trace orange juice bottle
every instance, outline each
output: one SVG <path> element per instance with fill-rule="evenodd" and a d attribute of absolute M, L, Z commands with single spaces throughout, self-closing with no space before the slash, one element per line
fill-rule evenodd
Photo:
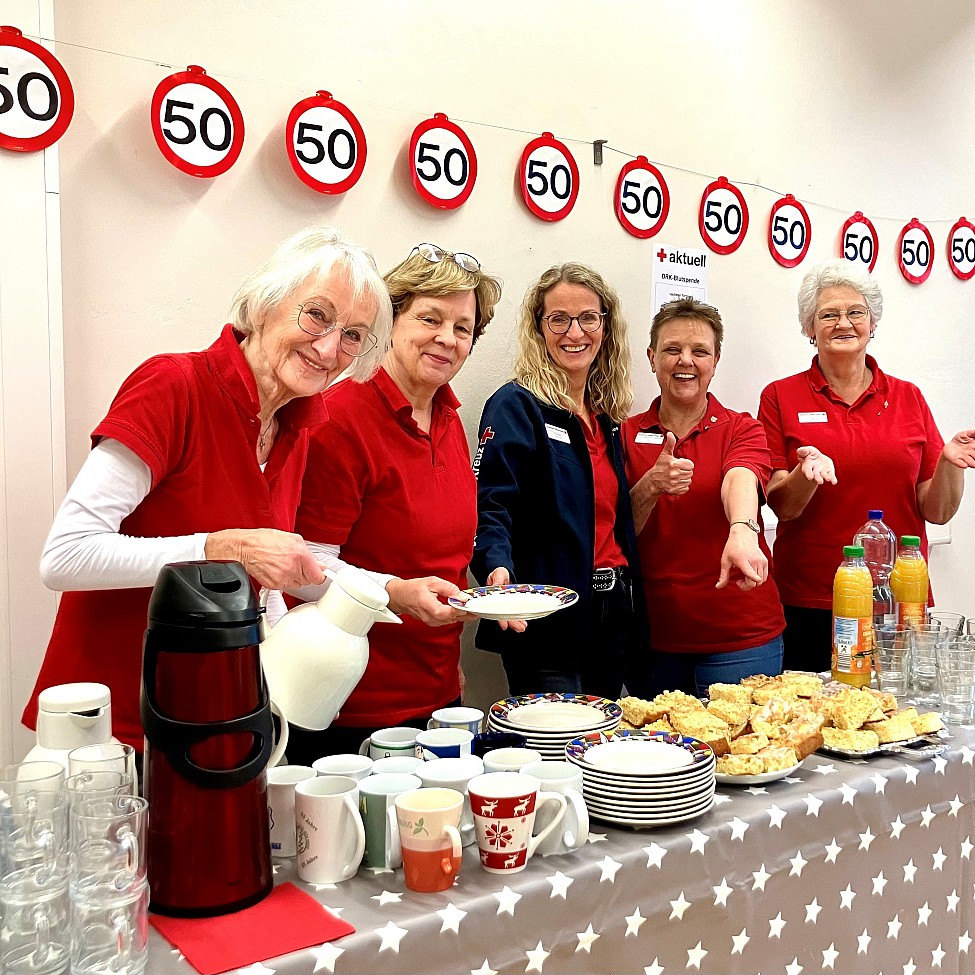
<path fill-rule="evenodd" d="M 903 627 L 924 624 L 928 599 L 929 579 L 927 565 L 920 551 L 920 538 L 916 536 L 902 536 L 900 540 L 901 545 L 890 578 L 890 584 L 897 608 L 898 625 Z"/>
<path fill-rule="evenodd" d="M 835 574 L 833 589 L 832 679 L 858 687 L 868 686 L 871 678 L 873 605 L 873 583 L 871 573 L 864 560 L 864 549 L 859 546 L 845 546 L 843 550 L 844 557 Z"/>

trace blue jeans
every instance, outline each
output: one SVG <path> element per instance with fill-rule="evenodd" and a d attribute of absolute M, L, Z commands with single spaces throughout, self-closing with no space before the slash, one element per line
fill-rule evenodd
<path fill-rule="evenodd" d="M 651 698 L 666 690 L 680 690 L 696 696 L 706 697 L 711 683 L 737 683 L 745 677 L 760 674 L 775 676 L 782 672 L 783 644 L 781 635 L 762 645 L 731 652 L 704 654 L 663 652 L 654 650 L 649 688 L 627 688 L 630 692 L 646 698 Z"/>

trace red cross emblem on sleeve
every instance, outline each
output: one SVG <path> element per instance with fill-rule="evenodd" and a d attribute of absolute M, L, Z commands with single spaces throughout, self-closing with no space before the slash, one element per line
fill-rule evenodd
<path fill-rule="evenodd" d="M 486 428 L 479 442 L 481 446 L 485 445 L 487 441 L 494 438 L 494 434 L 490 426 Z"/>

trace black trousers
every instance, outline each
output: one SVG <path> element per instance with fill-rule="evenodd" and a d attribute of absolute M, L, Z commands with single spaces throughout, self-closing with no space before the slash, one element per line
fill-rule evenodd
<path fill-rule="evenodd" d="M 603 592 L 593 591 L 591 609 L 591 648 L 585 659 L 562 667 L 541 667 L 534 659 L 529 645 L 524 653 L 506 652 L 501 655 L 511 695 L 551 692 L 567 692 L 592 694 L 616 700 L 621 695 L 626 659 L 633 653 L 636 631 L 630 581 L 618 580 L 612 590 Z"/>
<path fill-rule="evenodd" d="M 819 672 L 829 670 L 831 666 L 832 636 L 832 610 L 800 607 L 784 605 L 784 611 L 786 626 L 783 636 L 784 649 L 783 662 L 783 669 L 814 671 Z"/>

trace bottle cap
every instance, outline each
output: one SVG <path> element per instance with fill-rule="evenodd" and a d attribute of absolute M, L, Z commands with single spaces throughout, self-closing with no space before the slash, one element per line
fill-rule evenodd
<path fill-rule="evenodd" d="M 905 535 L 900 538 L 901 545 L 909 547 L 920 547 L 920 537 Z"/>
<path fill-rule="evenodd" d="M 862 558 L 864 555 L 864 550 L 862 546 L 848 545 L 850 546 L 844 546 L 843 551 L 844 558 Z"/>
<path fill-rule="evenodd" d="M 871 509 L 868 513 L 868 520 L 883 520 L 883 511 L 876 509 Z"/>

